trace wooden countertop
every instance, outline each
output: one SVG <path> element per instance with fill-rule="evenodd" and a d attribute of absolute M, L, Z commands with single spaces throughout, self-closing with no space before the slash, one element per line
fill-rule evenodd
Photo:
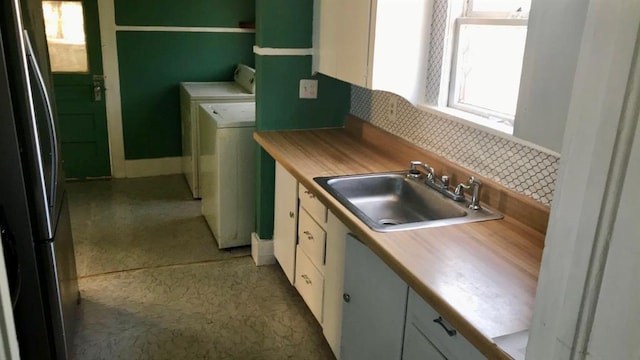
<path fill-rule="evenodd" d="M 388 233 L 375 232 L 370 229 L 315 182 L 315 177 L 401 170 L 406 170 L 409 164 L 394 148 L 398 139 L 391 135 L 378 145 L 372 145 L 370 137 L 354 135 L 352 129 L 320 129 L 316 130 L 263 132 L 254 133 L 254 138 L 267 152 L 313 193 L 360 239 L 366 244 L 437 311 L 489 359 L 510 359 L 491 339 L 528 329 L 532 313 L 544 239 L 543 234 L 505 214 L 505 218 L 500 220 Z M 424 150 L 416 150 L 415 159 L 422 159 Z"/>

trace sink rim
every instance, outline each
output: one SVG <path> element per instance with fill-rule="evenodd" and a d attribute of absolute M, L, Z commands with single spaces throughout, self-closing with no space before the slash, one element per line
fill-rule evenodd
<path fill-rule="evenodd" d="M 468 208 L 470 201 L 467 197 L 464 202 L 457 202 L 448 198 L 424 184 L 424 191 L 428 191 L 440 196 L 451 205 L 464 211 L 466 215 L 458 217 L 402 223 L 400 224 L 381 224 L 385 219 L 378 221 L 373 219 L 352 202 L 344 195 L 331 186 L 330 180 L 342 180 L 366 178 L 383 177 L 392 175 L 395 177 L 399 175 L 403 177 L 405 181 L 420 181 L 407 178 L 408 171 L 390 171 L 388 172 L 382 172 L 358 174 L 314 177 L 313 180 L 371 229 L 378 232 L 389 232 L 404 231 L 476 222 L 502 219 L 503 215 L 499 212 L 483 204 L 481 210 L 472 210 Z"/>

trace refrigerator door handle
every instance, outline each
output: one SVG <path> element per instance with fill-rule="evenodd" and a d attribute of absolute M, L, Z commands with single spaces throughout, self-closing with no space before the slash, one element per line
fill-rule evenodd
<path fill-rule="evenodd" d="M 52 173 L 50 178 L 51 184 L 50 183 L 51 192 L 47 195 L 47 189 L 42 157 L 39 149 L 36 151 L 38 158 L 38 170 L 44 198 L 45 202 L 46 228 L 46 234 L 49 239 L 53 238 L 54 234 L 54 227 L 53 210 L 55 205 L 57 186 L 57 181 L 59 169 L 59 153 L 57 136 L 50 98 L 40 69 L 27 31 L 24 29 L 24 40 L 28 64 L 35 74 L 39 89 L 45 105 L 45 110 L 47 118 L 48 134 L 50 138 L 52 151 L 51 158 L 52 163 L 51 165 Z M 33 132 L 36 139 L 37 148 L 40 148 L 40 143 L 37 129 L 38 127 L 35 111 L 32 108 L 32 120 Z"/>

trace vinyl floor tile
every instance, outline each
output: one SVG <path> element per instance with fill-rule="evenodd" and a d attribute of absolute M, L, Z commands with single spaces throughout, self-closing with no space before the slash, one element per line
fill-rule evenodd
<path fill-rule="evenodd" d="M 74 358 L 78 360 L 128 359 L 245 359 L 268 360 L 295 359 L 314 360 L 335 359 L 322 334 L 322 329 L 277 265 L 256 267 L 250 257 L 249 247 L 219 251 L 214 239 L 200 214 L 199 201 L 193 201 L 181 175 L 150 178 L 80 182 L 70 183 L 68 187 L 81 294 L 82 298 L 74 340 Z"/>
<path fill-rule="evenodd" d="M 250 247 L 243 247 L 227 250 L 219 250 L 209 228 L 200 211 L 201 201 L 193 200 L 182 174 L 158 177 L 72 182 L 67 183 L 70 205 L 78 275 L 83 276 L 153 266 L 178 264 L 250 255 Z"/>
<path fill-rule="evenodd" d="M 76 337 L 76 355 L 79 359 L 333 359 L 331 352 L 323 337 L 321 328 L 293 287 L 288 282 L 277 265 L 255 267 L 249 256 L 221 261 L 130 271 L 85 278 L 80 281 L 82 297 L 79 328 Z"/>

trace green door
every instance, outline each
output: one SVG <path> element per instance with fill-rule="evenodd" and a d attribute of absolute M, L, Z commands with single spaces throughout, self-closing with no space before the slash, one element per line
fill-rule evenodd
<path fill-rule="evenodd" d="M 86 178 L 111 176 L 103 81 L 103 74 L 97 0 L 76 0 L 74 1 L 43 1 L 43 6 L 51 66 L 53 77 L 64 170 L 67 178 Z"/>

